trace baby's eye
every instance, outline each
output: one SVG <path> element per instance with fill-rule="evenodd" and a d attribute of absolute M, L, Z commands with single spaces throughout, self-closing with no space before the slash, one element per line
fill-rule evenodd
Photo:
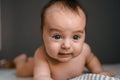
<path fill-rule="evenodd" d="M 78 40 L 80 37 L 81 36 L 75 35 L 73 37 L 74 40 Z"/>
<path fill-rule="evenodd" d="M 61 35 L 57 34 L 58 35 L 54 35 L 53 38 L 56 39 L 61 39 Z"/>

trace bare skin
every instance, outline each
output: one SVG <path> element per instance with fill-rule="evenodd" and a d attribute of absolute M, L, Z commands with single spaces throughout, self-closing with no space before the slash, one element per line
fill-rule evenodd
<path fill-rule="evenodd" d="M 33 76 L 33 71 L 34 61 L 32 57 L 28 57 L 24 54 L 22 54 L 18 56 L 14 59 L 14 62 L 16 66 L 16 75 L 19 77 L 28 77 Z"/>
<path fill-rule="evenodd" d="M 27 74 L 27 73 L 24 75 L 29 76 L 31 74 L 33 74 L 34 75 L 33 80 L 67 80 L 74 77 L 81 75 L 83 72 L 84 67 L 87 67 L 89 71 L 93 73 L 102 74 L 106 75 L 113 76 L 113 74 L 109 72 L 104 71 L 99 61 L 95 55 L 92 52 L 89 45 L 86 43 L 85 42 L 85 30 L 86 20 L 85 15 L 81 9 L 79 9 L 79 14 L 75 13 L 68 9 L 64 8 L 63 7 L 63 6 L 58 5 L 52 5 L 46 12 L 45 17 L 45 21 L 43 29 L 43 35 L 44 45 L 43 45 L 39 48 L 36 50 L 35 55 L 33 60 L 31 61 L 28 60 L 27 61 L 28 64 L 24 64 L 24 66 L 18 67 L 16 67 L 20 77 L 20 73 L 22 74 L 22 72 L 20 72 L 19 74 L 19 71 L 23 69 L 25 71 L 27 71 L 28 66 L 30 68 L 28 73 L 30 74 L 28 75 Z M 17 64 L 19 60 L 16 59 L 16 66 Z M 32 73 L 33 69 L 34 67 L 34 73 Z M 33 61 L 34 59 L 34 64 L 33 65 Z M 32 62 L 32 67 L 31 65 L 30 67 L 31 63 Z M 57 8 L 55 7 L 57 6 Z"/>
<path fill-rule="evenodd" d="M 52 78 L 55 80 L 66 80 L 80 75 L 80 73 L 81 75 L 83 71 L 86 64 L 87 58 L 87 56 L 85 52 L 87 51 L 84 49 L 88 47 L 85 43 L 84 46 L 82 53 L 80 55 L 73 59 L 68 62 L 60 63 L 57 61 L 55 62 L 50 60 L 52 59 L 48 57 L 47 60 L 47 64 L 49 64 L 48 67 L 50 67 L 50 71 L 52 75 Z M 100 70 L 98 70 L 98 73 L 103 71 L 103 70 L 100 66 Z M 38 55 L 43 55 L 39 53 L 41 52 L 39 52 L 35 54 Z M 46 52 L 42 52 L 45 57 L 47 55 L 44 55 L 45 53 Z M 97 64 L 98 66 L 98 63 Z"/>
<path fill-rule="evenodd" d="M 69 76 L 67 77 L 71 76 L 71 78 L 75 77 L 76 76 L 80 76 L 78 75 L 82 74 L 84 69 L 82 69 L 86 66 L 85 62 L 87 60 L 87 56 L 84 55 L 84 57 L 81 57 L 80 60 L 79 59 L 73 60 L 73 63 L 72 61 L 69 63 L 62 63 L 58 65 L 58 63 L 54 62 L 56 63 L 53 63 L 49 61 L 47 61 L 48 63 L 46 64 L 50 64 L 47 66 L 50 66 L 51 70 L 51 72 L 53 75 L 51 76 L 58 78 L 58 75 L 61 79 L 62 77 L 65 78 L 65 76 Z M 14 59 L 14 61 L 16 65 L 17 76 L 20 77 L 32 77 L 33 75 L 33 66 L 34 68 L 33 64 L 34 64 L 33 58 L 29 58 L 24 54 L 22 54 L 20 55 Z M 44 49 L 43 45 L 42 47 L 38 48 L 36 52 L 36 56 L 38 55 L 40 56 L 42 52 L 42 56 L 47 56 L 45 55 L 44 54 L 46 53 L 43 51 Z M 110 72 L 106 72 L 102 70 L 104 69 L 101 69 L 101 72 L 96 73 L 99 74 L 101 74 L 110 76 L 114 76 L 114 74 Z M 85 43 L 86 46 L 88 50 L 84 50 L 86 51 L 90 51 L 89 46 Z M 79 60 L 80 61 L 76 63 L 76 60 Z M 96 66 L 102 65 L 100 64 Z M 94 57 L 96 58 L 95 55 Z M 31 60 L 26 60 L 29 59 Z M 78 64 L 78 69 L 77 67 Z M 57 80 L 59 79 L 54 79 Z M 61 80 L 63 80 L 62 78 Z M 86 57 L 86 60 L 85 59 Z M 65 68 L 62 68 L 63 67 Z"/>
<path fill-rule="evenodd" d="M 71 78 L 75 77 L 83 73 L 83 68 L 86 66 L 90 72 L 100 74 L 108 75 L 112 76 L 113 75 L 109 72 L 105 72 L 102 67 L 99 61 L 96 56 L 92 53 L 90 48 L 89 45 L 84 42 L 85 38 L 85 31 L 86 19 L 84 14 L 80 8 L 79 11 L 79 15 L 78 15 L 74 13 L 69 10 L 61 8 L 57 7 L 57 9 L 56 10 L 56 5 L 54 5 L 48 9 L 46 13 L 45 19 L 45 23 L 43 29 L 43 34 L 44 46 L 43 46 L 36 51 L 35 56 L 34 78 L 34 80 L 67 80 Z"/>
<path fill-rule="evenodd" d="M 44 76 L 47 76 L 45 78 L 48 78 L 44 80 L 67 80 L 73 78 L 82 74 L 85 66 L 89 69 L 89 71 L 93 73 L 106 75 L 110 76 L 114 76 L 114 74 L 113 73 L 104 71 L 99 61 L 96 57 L 96 56 L 93 55 L 89 47 L 85 42 L 84 45 L 84 46 L 82 51 L 80 55 L 68 62 L 60 63 L 59 62 L 59 61 L 52 60 L 51 58 L 46 55 L 45 56 L 46 52 L 44 52 L 45 48 L 44 50 L 44 46 L 43 46 L 36 51 L 36 57 L 40 56 L 44 56 L 45 63 L 43 64 L 46 64 L 41 66 L 40 64 L 42 71 L 41 69 L 40 71 L 42 72 L 38 72 L 40 73 L 35 76 L 37 76 L 41 75 L 42 76 L 41 74 L 44 74 L 42 73 L 43 71 L 45 75 Z M 38 71 L 40 68 L 37 69 L 37 67 L 34 69 Z M 42 67 L 46 68 L 45 72 L 43 68 L 42 70 Z M 94 65 L 94 67 L 89 67 L 93 65 Z M 40 78 L 42 79 L 38 79 L 40 80 L 44 79 L 44 78 Z M 87 53 L 85 52 L 89 52 L 89 54 Z M 33 79 L 36 80 L 37 80 L 37 79 Z"/>

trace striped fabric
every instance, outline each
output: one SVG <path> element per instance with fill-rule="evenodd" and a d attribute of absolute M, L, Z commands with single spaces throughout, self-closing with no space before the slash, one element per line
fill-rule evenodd
<path fill-rule="evenodd" d="M 80 76 L 73 79 L 69 79 L 72 80 L 120 80 L 120 78 L 112 77 L 107 76 L 98 74 L 84 74 Z"/>

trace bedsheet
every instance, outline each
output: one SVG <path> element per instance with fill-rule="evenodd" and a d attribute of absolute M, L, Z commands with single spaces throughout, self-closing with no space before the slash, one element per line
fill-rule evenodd
<path fill-rule="evenodd" d="M 17 77 L 16 76 L 16 70 L 14 69 L 0 69 L 0 80 L 32 80 L 32 77 L 25 78 Z M 118 76 L 116 77 L 120 77 L 120 64 L 104 64 L 103 66 L 105 70 L 113 72 Z M 73 79 L 75 80 L 79 80 L 77 76 L 77 79 Z"/>

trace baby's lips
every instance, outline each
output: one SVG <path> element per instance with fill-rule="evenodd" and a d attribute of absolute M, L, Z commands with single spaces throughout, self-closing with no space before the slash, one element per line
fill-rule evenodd
<path fill-rule="evenodd" d="M 59 53 L 59 55 L 71 55 L 73 53 Z"/>

